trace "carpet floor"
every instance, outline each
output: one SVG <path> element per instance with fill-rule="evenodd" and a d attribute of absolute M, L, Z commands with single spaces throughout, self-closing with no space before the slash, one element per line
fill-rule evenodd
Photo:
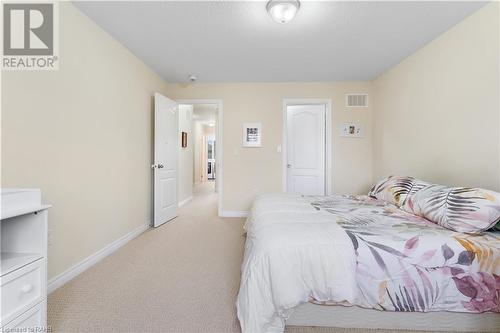
<path fill-rule="evenodd" d="M 213 191 L 213 183 L 205 183 L 196 188 L 194 199 L 180 209 L 178 217 L 158 228 L 149 230 L 51 294 L 48 300 L 48 323 L 53 332 L 150 332 L 183 333 L 199 332 L 236 333 L 241 331 L 235 309 L 235 302 L 238 290 L 244 242 L 242 227 L 244 218 L 217 218 L 217 196 Z M 399 332 L 393 331 L 312 327 L 287 327 L 286 333 L 326 333 Z"/>

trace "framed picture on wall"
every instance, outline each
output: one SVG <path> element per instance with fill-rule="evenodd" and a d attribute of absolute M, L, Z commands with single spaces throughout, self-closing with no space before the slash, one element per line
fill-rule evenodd
<path fill-rule="evenodd" d="M 260 147 L 262 146 L 262 142 L 261 137 L 262 136 L 261 129 L 261 123 L 244 123 L 243 126 L 243 147 Z"/>
<path fill-rule="evenodd" d="M 187 148 L 187 132 L 181 132 L 181 147 L 183 148 Z"/>

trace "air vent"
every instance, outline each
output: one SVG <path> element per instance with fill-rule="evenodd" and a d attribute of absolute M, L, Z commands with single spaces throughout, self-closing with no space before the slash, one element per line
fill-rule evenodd
<path fill-rule="evenodd" d="M 346 94 L 346 106 L 349 107 L 367 107 L 368 105 L 368 94 Z"/>

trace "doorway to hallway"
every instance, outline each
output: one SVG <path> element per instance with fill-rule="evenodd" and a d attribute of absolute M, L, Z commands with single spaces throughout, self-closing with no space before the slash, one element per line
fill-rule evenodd
<path fill-rule="evenodd" d="M 218 100 L 178 100 L 180 113 L 179 116 L 179 132 L 180 138 L 187 138 L 187 143 L 185 147 L 181 146 L 179 171 L 181 175 L 179 181 L 179 191 L 180 195 L 179 202 L 188 201 L 192 198 L 194 194 L 200 191 L 204 192 L 211 191 L 217 193 L 218 205 L 218 214 L 221 215 L 222 183 L 222 137 L 222 101 Z"/>

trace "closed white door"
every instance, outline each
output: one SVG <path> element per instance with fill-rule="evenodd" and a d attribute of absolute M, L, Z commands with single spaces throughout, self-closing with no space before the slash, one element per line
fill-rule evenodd
<path fill-rule="evenodd" d="M 325 125 L 326 105 L 288 105 L 286 111 L 286 122 L 287 130 L 286 135 L 287 171 L 287 192 L 309 195 L 325 195 Z"/>
<path fill-rule="evenodd" d="M 177 103 L 158 93 L 155 94 L 154 147 L 154 163 L 152 167 L 154 171 L 154 228 L 176 217 L 178 204 L 177 194 L 178 162 L 179 143 L 178 135 L 179 131 L 178 126 L 178 105 Z"/>

